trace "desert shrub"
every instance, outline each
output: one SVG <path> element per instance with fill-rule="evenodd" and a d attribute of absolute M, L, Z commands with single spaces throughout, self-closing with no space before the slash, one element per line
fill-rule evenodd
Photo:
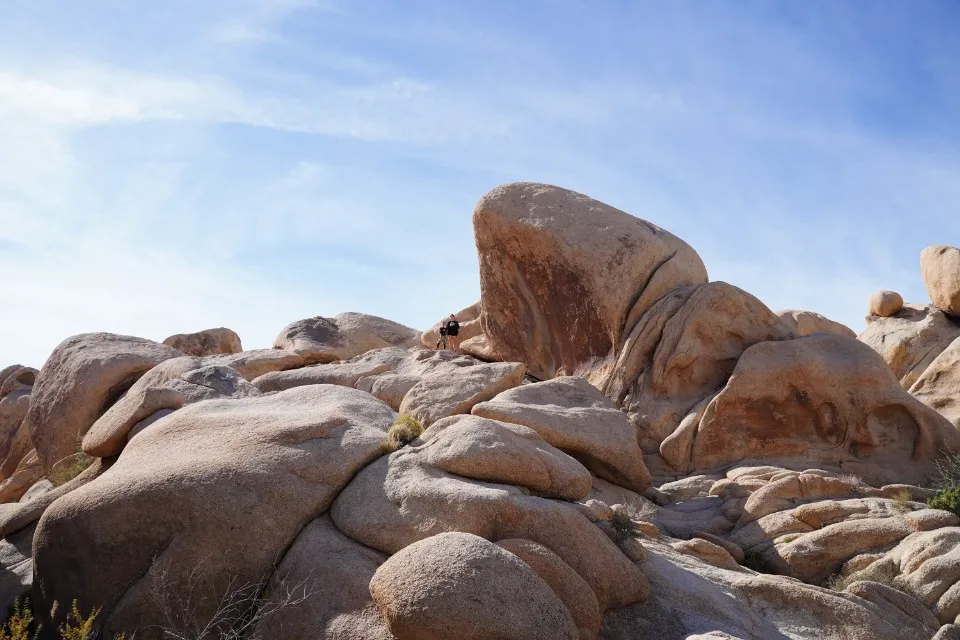
<path fill-rule="evenodd" d="M 934 484 L 934 488 L 942 490 L 953 488 L 960 486 L 960 454 L 949 452 L 945 452 L 934 463 L 939 476 L 937 480 Z"/>
<path fill-rule="evenodd" d="M 420 421 L 408 414 L 400 414 L 395 421 L 393 425 L 389 430 L 383 444 L 386 450 L 392 452 L 404 447 L 421 435 L 424 429 Z"/>
<path fill-rule="evenodd" d="M 633 520 L 630 513 L 624 509 L 614 509 L 611 518 L 610 523 L 615 533 L 615 537 L 618 542 L 626 539 L 640 536 L 634 528 Z"/>
<path fill-rule="evenodd" d="M 927 504 L 932 508 L 945 510 L 960 515 L 960 454 L 949 452 L 943 454 L 935 463 L 939 476 L 933 487 L 940 490 L 936 495 L 928 499 Z"/>
<path fill-rule="evenodd" d="M 894 510 L 901 513 L 905 513 L 911 511 L 912 509 L 909 503 L 911 501 L 912 495 L 908 490 L 902 490 L 893 494 L 892 498 Z"/>
<path fill-rule="evenodd" d="M 80 613 L 77 600 L 74 600 L 64 622 L 60 628 L 60 632 L 62 640 L 93 640 L 99 636 L 98 631 L 95 625 L 96 619 L 100 612 L 99 608 L 93 609 L 87 617 Z M 123 640 L 122 635 L 116 640 Z"/>
<path fill-rule="evenodd" d="M 951 487 L 942 489 L 934 496 L 928 499 L 927 504 L 932 508 L 945 510 L 960 515 L 960 483 Z"/>
<path fill-rule="evenodd" d="M 763 553 L 754 549 L 745 550 L 743 566 L 760 573 L 766 572 L 767 568 L 763 555 Z"/>
<path fill-rule="evenodd" d="M 13 604 L 6 620 L 0 630 L 0 640 L 32 640 L 38 637 L 40 626 L 35 625 L 29 598 L 18 599 Z"/>
<path fill-rule="evenodd" d="M 801 537 L 797 534 L 792 534 L 784 537 L 782 540 L 783 543 L 789 543 Z"/>
<path fill-rule="evenodd" d="M 90 466 L 95 459 L 82 451 L 82 436 L 78 436 L 76 444 L 76 451 L 71 462 L 67 465 L 54 469 L 50 474 L 48 478 L 54 486 L 60 486 L 68 482 L 76 477 Z"/>

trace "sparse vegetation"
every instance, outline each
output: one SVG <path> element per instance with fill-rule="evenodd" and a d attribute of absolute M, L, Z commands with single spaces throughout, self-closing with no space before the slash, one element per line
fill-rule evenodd
<path fill-rule="evenodd" d="M 626 539 L 640 536 L 634 527 L 633 520 L 630 513 L 624 509 L 614 509 L 611 518 L 610 523 L 615 533 L 616 541 L 619 542 Z"/>
<path fill-rule="evenodd" d="M 424 429 L 420 421 L 408 414 L 400 414 L 395 421 L 393 425 L 389 430 L 383 444 L 385 450 L 389 452 L 397 451 L 407 445 L 418 437 L 423 433 Z"/>
<path fill-rule="evenodd" d="M 42 627 L 33 616 L 31 604 L 28 597 L 16 600 L 0 630 L 0 640 L 37 640 Z M 96 619 L 100 612 L 99 608 L 91 611 L 89 615 L 85 616 L 80 612 L 78 602 L 74 600 L 64 622 L 60 627 L 58 638 L 62 640 L 98 640 L 101 636 L 100 631 L 96 626 Z M 125 640 L 125 634 L 116 635 L 114 640 Z"/>
<path fill-rule="evenodd" d="M 763 553 L 754 549 L 745 551 L 743 565 L 751 570 L 762 573 L 766 571 L 766 561 L 764 560 Z"/>
<path fill-rule="evenodd" d="M 0 640 L 31 640 L 39 637 L 40 625 L 35 625 L 29 598 L 16 599 L 6 620 L 0 630 Z"/>
<path fill-rule="evenodd" d="M 960 515 L 960 454 L 946 453 L 935 463 L 940 476 L 934 487 L 940 490 L 936 495 L 928 499 L 927 503 L 932 508 L 945 510 Z"/>
<path fill-rule="evenodd" d="M 902 490 L 893 494 L 892 498 L 894 510 L 900 513 L 905 513 L 913 510 L 912 509 L 909 503 L 910 503 L 912 496 L 910 492 L 906 490 Z"/>
<path fill-rule="evenodd" d="M 53 470 L 49 476 L 50 482 L 55 486 L 60 486 L 65 484 L 79 475 L 93 463 L 94 458 L 88 455 L 82 451 L 82 438 L 78 436 L 76 452 L 71 462 Z"/>
<path fill-rule="evenodd" d="M 799 534 L 792 534 L 783 537 L 782 540 L 783 543 L 788 543 L 792 542 L 800 537 Z"/>
<path fill-rule="evenodd" d="M 846 575 L 842 572 L 835 573 L 826 581 L 825 586 L 832 590 L 841 592 L 846 590 L 847 587 L 855 582 L 862 581 L 867 581 L 879 583 L 902 591 L 903 589 L 895 583 L 894 576 L 891 572 L 882 570 L 882 564 L 874 563 L 861 570 L 850 573 Z"/>

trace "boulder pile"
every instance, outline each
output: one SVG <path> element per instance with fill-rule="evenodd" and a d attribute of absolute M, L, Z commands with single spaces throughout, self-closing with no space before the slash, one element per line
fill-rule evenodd
<path fill-rule="evenodd" d="M 239 336 L 225 327 L 172 336 L 162 342 L 105 333 L 75 335 L 59 344 L 39 370 L 13 364 L 0 372 L 0 608 L 27 593 L 45 630 L 60 628 L 72 602 L 96 614 L 99 637 L 316 640 L 737 638 L 741 639 L 922 640 L 960 636 L 960 251 L 946 246 L 924 249 L 920 267 L 932 304 L 910 304 L 889 290 L 871 296 L 867 329 L 858 337 L 850 328 L 809 310 L 771 311 L 762 301 L 731 284 L 710 280 L 697 251 L 668 231 L 576 192 L 540 183 L 499 186 L 479 200 L 473 218 L 480 269 L 481 300 L 459 312 L 460 351 L 436 349 L 440 322 L 423 332 L 359 312 L 303 319 L 284 326 L 271 349 L 243 350 Z"/>

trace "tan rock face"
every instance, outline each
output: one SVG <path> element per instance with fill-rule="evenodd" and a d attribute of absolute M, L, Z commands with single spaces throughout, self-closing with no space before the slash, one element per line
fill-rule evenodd
<path fill-rule="evenodd" d="M 506 454 L 494 453 L 509 446 L 511 435 L 495 439 L 499 431 L 492 429 L 470 445 L 461 444 L 479 417 L 453 417 L 428 429 L 420 440 L 363 469 L 339 496 L 330 511 L 337 528 L 359 542 L 385 553 L 394 553 L 419 540 L 448 531 L 468 532 L 490 540 L 521 538 L 538 543 L 557 555 L 591 586 L 602 611 L 646 599 L 646 582 L 639 568 L 601 530 L 569 502 L 531 495 L 543 484 L 543 465 L 549 478 L 560 479 L 567 474 L 562 452 L 528 457 L 528 461 L 511 465 Z M 456 469 L 456 473 L 445 471 L 429 461 L 438 454 L 445 469 Z M 565 480 L 549 493 L 557 496 L 560 488 L 577 486 Z M 547 453 L 551 448 L 543 441 L 538 450 Z M 503 425 L 507 429 L 522 429 L 515 425 Z M 468 425 L 456 430 L 457 423 Z"/>
<path fill-rule="evenodd" d="M 29 408 L 30 396 L 38 371 L 32 368 L 15 365 L 0 371 L 0 462 L 0 482 L 11 475 L 19 463 L 32 447 L 29 435 L 29 428 L 22 428 L 23 421 Z"/>
<path fill-rule="evenodd" d="M 788 326 L 755 297 L 726 283 L 714 282 L 700 287 L 675 290 L 654 303 L 641 317 L 626 340 L 605 391 L 630 417 L 639 430 L 640 443 L 646 452 L 655 452 L 665 438 L 671 434 L 694 407 L 725 384 L 744 350 L 759 342 L 791 339 L 796 336 Z"/>
<path fill-rule="evenodd" d="M 405 396 L 400 406 L 400 412 L 410 414 L 427 426 L 440 419 L 449 416 L 468 413 L 476 404 L 493 398 L 500 393 L 521 384 L 526 369 L 524 365 L 519 363 L 491 363 L 474 366 L 439 370 L 424 376 Z"/>
<path fill-rule="evenodd" d="M 858 341 L 823 333 L 790 341 L 758 344 L 744 352 L 727 386 L 710 402 L 701 419 L 691 449 L 691 464 L 694 469 L 708 469 L 746 459 L 797 459 L 841 465 L 869 480 L 921 484 L 932 473 L 931 462 L 939 451 L 956 449 L 960 435 L 944 418 L 904 392 L 881 359 Z"/>
<path fill-rule="evenodd" d="M 912 386 L 923 372 L 944 349 L 960 335 L 960 321 L 952 320 L 940 310 L 932 306 L 905 304 L 901 310 L 887 318 L 875 318 L 857 338 L 878 352 L 892 369 L 905 388 Z"/>
<path fill-rule="evenodd" d="M 165 339 L 163 343 L 176 349 L 187 355 L 194 356 L 206 356 L 224 354 L 233 354 L 242 352 L 241 340 L 235 332 L 227 328 L 221 327 L 188 334 L 176 334 Z"/>
<path fill-rule="evenodd" d="M 104 333 L 90 333 L 69 338 L 56 347 L 41 369 L 31 394 L 31 404 L 24 421 L 28 426 L 43 468 L 49 470 L 60 460 L 77 452 L 78 442 L 90 427 L 138 378 L 160 362 L 184 355 L 171 347 L 140 338 Z"/>
<path fill-rule="evenodd" d="M 304 366 L 304 360 L 299 354 L 273 349 L 262 349 L 241 352 L 235 354 L 215 356 L 206 361 L 210 364 L 227 366 L 235 370 L 248 381 L 271 372 L 288 370 Z"/>
<path fill-rule="evenodd" d="M 897 292 L 886 290 L 882 290 L 872 294 L 869 300 L 869 314 L 873 316 L 886 317 L 892 316 L 903 308 L 904 301 L 901 295 Z"/>
<path fill-rule="evenodd" d="M 928 246 L 921 252 L 920 261 L 921 271 L 926 289 L 934 306 L 948 314 L 960 317 L 960 249 L 943 245 Z"/>
<path fill-rule="evenodd" d="M 321 515 L 353 474 L 378 455 L 383 437 L 397 414 L 366 393 L 337 386 L 315 385 L 263 396 L 207 401 L 185 406 L 133 437 L 110 472 L 58 499 L 42 516 L 35 540 L 37 610 L 47 616 L 54 601 L 67 602 L 80 593 L 103 608 L 102 619 L 109 637 L 120 631 L 163 624 L 162 605 L 173 595 L 194 597 L 200 621 L 211 619 L 214 597 L 222 596 L 231 584 L 251 584 L 269 576 L 280 553 L 288 547 L 306 523 Z M 189 577 L 196 570 L 204 576 L 199 583 Z"/>
<path fill-rule="evenodd" d="M 185 405 L 209 399 L 258 395 L 259 391 L 238 374 L 234 369 L 220 365 L 204 365 L 209 359 L 188 356 L 166 360 L 147 372 L 112 406 L 95 422 L 83 437 L 82 446 L 84 452 L 95 457 L 115 456 L 121 452 L 135 426 L 158 412 L 179 409 Z"/>
<path fill-rule="evenodd" d="M 927 367 L 910 389 L 910 393 L 926 405 L 934 409 L 944 416 L 956 427 L 960 430 L 960 337 L 958 337 Z"/>
<path fill-rule="evenodd" d="M 601 617 L 596 597 L 589 585 L 574 570 L 555 554 L 545 547 L 528 540 L 516 539 L 497 540 L 498 546 L 514 554 L 534 570 L 550 587 L 568 610 L 583 640 L 591 640 L 597 637 L 601 621 Z"/>
<path fill-rule="evenodd" d="M 830 319 L 816 312 L 801 310 L 783 310 L 776 313 L 791 329 L 795 333 L 799 336 L 811 335 L 817 333 L 830 333 L 855 338 L 857 333 L 845 325 Z"/>
<path fill-rule="evenodd" d="M 547 640 L 577 640 L 580 636 L 571 614 L 547 583 L 529 566 L 513 554 L 477 536 L 465 533 L 443 533 L 412 544 L 394 555 L 379 568 L 370 583 L 370 592 L 397 640 L 447 640 L 454 637 L 469 640 Z"/>
<path fill-rule="evenodd" d="M 912 595 L 934 615 L 940 624 L 960 623 L 960 527 L 950 526 L 931 530 L 911 533 L 883 557 L 850 578 L 885 582 L 898 589 Z"/>
<path fill-rule="evenodd" d="M 578 459 L 596 475 L 639 492 L 650 486 L 651 478 L 643 462 L 643 453 L 637 445 L 635 430 L 623 412 L 617 410 L 613 403 L 585 380 L 577 377 L 560 377 L 549 381 L 523 385 L 502 393 L 491 400 L 474 406 L 471 412 L 475 415 L 526 426 L 536 431 L 543 439 Z"/>
<path fill-rule="evenodd" d="M 387 319 L 360 313 L 343 313 L 331 318 L 315 317 L 294 322 L 284 328 L 273 344 L 273 348 L 295 353 L 301 356 L 305 364 L 328 363 L 340 360 L 347 360 L 371 350 L 394 346 L 409 347 L 419 343 L 419 333 L 413 329 Z"/>
<path fill-rule="evenodd" d="M 388 557 L 348 539 L 337 530 L 328 517 L 321 517 L 308 524 L 298 536 L 275 571 L 269 587 L 271 596 L 266 606 L 269 612 L 257 630 L 261 638 L 283 640 L 394 640 L 370 595 L 369 584 L 377 569 Z"/>
<path fill-rule="evenodd" d="M 621 341 L 652 302 L 673 288 L 707 283 L 706 271 L 700 258 L 686 243 L 658 227 L 578 193 L 543 184 L 517 183 L 497 187 L 478 201 L 473 220 L 480 267 L 483 330 L 491 348 L 505 360 L 525 362 L 534 376 L 542 379 L 571 374 L 619 351 Z"/>

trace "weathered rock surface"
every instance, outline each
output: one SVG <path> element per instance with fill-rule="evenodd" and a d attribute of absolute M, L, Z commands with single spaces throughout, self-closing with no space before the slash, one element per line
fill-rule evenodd
<path fill-rule="evenodd" d="M 232 368 L 249 381 L 271 372 L 288 370 L 303 366 L 305 363 L 303 357 L 295 353 L 273 349 L 259 349 L 228 355 L 215 356 L 205 361 L 208 363 L 225 366 Z"/>
<path fill-rule="evenodd" d="M 930 363 L 910 389 L 911 394 L 926 405 L 934 409 L 949 420 L 954 426 L 960 429 L 960 337 L 958 337 Z"/>
<path fill-rule="evenodd" d="M 934 306 L 948 314 L 960 317 L 960 249 L 944 245 L 933 245 L 925 248 L 921 253 L 920 260 L 921 272 L 926 289 Z"/>
<path fill-rule="evenodd" d="M 901 295 L 897 292 L 886 290 L 882 290 L 873 293 L 869 300 L 869 316 L 889 317 L 900 311 L 904 305 L 904 301 Z"/>
<path fill-rule="evenodd" d="M 32 542 L 34 531 L 34 527 L 29 527 L 13 535 L 9 535 L 0 541 L 0 610 L 7 612 L 16 599 L 29 592 L 32 582 L 33 563 L 32 558 Z"/>
<path fill-rule="evenodd" d="M 285 327 L 274 342 L 273 348 L 295 353 L 301 356 L 305 364 L 321 364 L 350 359 L 370 350 L 394 346 L 409 347 L 419 343 L 419 333 L 415 330 L 387 319 L 360 313 L 343 313 L 331 318 L 315 317 L 296 321 Z"/>
<path fill-rule="evenodd" d="M 525 464 L 513 470 L 503 465 L 486 464 L 482 480 L 477 480 L 443 471 L 428 462 L 433 449 L 462 452 L 459 462 L 461 471 L 484 454 L 476 447 L 458 447 L 455 441 L 462 436 L 455 427 L 459 422 L 483 420 L 473 416 L 452 418 L 427 430 L 420 440 L 366 467 L 339 496 L 331 509 L 331 515 L 338 528 L 351 538 L 385 553 L 394 553 L 407 545 L 439 533 L 454 531 L 472 533 L 488 540 L 522 538 L 541 544 L 557 555 L 590 585 L 602 611 L 645 599 L 647 594 L 646 583 L 640 570 L 607 536 L 571 503 L 534 496 L 529 488 L 537 485 L 535 465 Z M 444 455 L 444 465 L 449 469 L 452 456 Z M 491 440 L 488 448 L 498 449 Z M 523 477 L 517 476 L 520 470 L 526 470 Z"/>
<path fill-rule="evenodd" d="M 31 394 L 30 407 L 24 420 L 29 429 L 43 469 L 49 470 L 60 460 L 76 453 L 80 440 L 89 428 L 138 378 L 160 362 L 184 355 L 171 347 L 140 338 L 104 333 L 89 333 L 69 338 L 56 347 L 41 369 Z"/>
<path fill-rule="evenodd" d="M 573 374 L 619 352 L 623 336 L 628 334 L 644 311 L 670 289 L 707 283 L 706 271 L 697 253 L 684 242 L 660 228 L 579 193 L 544 184 L 516 183 L 497 187 L 478 201 L 473 218 L 480 268 L 483 331 L 491 348 L 505 360 L 526 363 L 532 375 L 540 379 Z"/>
<path fill-rule="evenodd" d="M 905 388 L 912 386 L 923 372 L 942 351 L 960 335 L 960 322 L 951 319 L 940 310 L 932 306 L 905 304 L 901 310 L 889 317 L 874 319 L 857 338 L 879 353 L 889 365 Z"/>
<path fill-rule="evenodd" d="M 912 532 L 883 557 L 871 564 L 865 569 L 850 576 L 850 580 L 862 579 L 887 584 L 914 597 L 932 613 L 941 624 L 960 623 L 960 548 L 960 527 L 952 526 L 928 531 Z"/>
<path fill-rule="evenodd" d="M 125 445 L 134 426 L 160 411 L 178 409 L 187 404 L 209 399 L 227 397 L 244 397 L 260 394 L 259 390 L 252 386 L 233 369 L 222 365 L 204 365 L 209 359 L 187 356 L 167 360 L 148 371 L 112 406 L 94 423 L 83 437 L 82 450 L 90 456 L 103 457 L 118 455 Z"/>
<path fill-rule="evenodd" d="M 882 360 L 861 342 L 840 336 L 820 334 L 789 341 L 760 343 L 744 352 L 726 386 L 706 407 L 693 435 L 688 454 L 685 450 L 668 462 L 683 470 L 708 470 L 747 460 L 798 460 L 800 464 L 816 462 L 839 466 L 876 484 L 891 482 L 923 483 L 933 472 L 932 461 L 941 451 L 960 448 L 960 433 L 944 418 L 905 392 Z"/>
<path fill-rule="evenodd" d="M 394 635 L 400 640 L 447 640 L 454 637 L 469 640 L 576 640 L 580 635 L 570 613 L 550 587 L 533 569 L 513 554 L 475 535 L 451 532 L 439 534 L 408 546 L 389 558 L 377 571 L 370 583 L 370 592 Z"/>
<path fill-rule="evenodd" d="M 643 453 L 637 444 L 635 430 L 623 412 L 616 409 L 612 402 L 584 379 L 576 377 L 560 377 L 549 381 L 524 385 L 505 391 L 489 401 L 475 405 L 471 411 L 475 415 L 526 426 L 534 430 L 546 441 L 578 459 L 596 475 L 641 493 L 650 485 L 651 477 L 643 462 Z"/>
<path fill-rule="evenodd" d="M 670 435 L 696 406 L 726 383 L 743 351 L 755 343 L 790 339 L 796 336 L 785 323 L 756 298 L 737 288 L 722 282 L 714 282 L 700 287 L 678 289 L 658 300 L 641 316 L 626 340 L 604 392 L 626 411 L 639 430 L 640 445 L 649 453 L 657 452 L 662 441 Z"/>
<path fill-rule="evenodd" d="M 550 587 L 568 610 L 580 633 L 580 637 L 585 640 L 591 640 L 597 637 L 601 621 L 599 606 L 591 587 L 574 570 L 555 554 L 545 547 L 529 540 L 517 539 L 498 540 L 497 545 L 517 556 L 535 571 Z"/>
<path fill-rule="evenodd" d="M 370 595 L 369 584 L 378 568 L 388 557 L 351 540 L 338 531 L 327 516 L 323 516 L 307 525 L 287 551 L 272 578 L 269 588 L 271 595 L 267 605 L 268 612 L 257 631 L 262 638 L 282 640 L 390 640 L 394 639 Z"/>
<path fill-rule="evenodd" d="M 547 443 L 533 430 L 523 426 L 504 423 L 474 416 L 464 416 L 447 419 L 435 424 L 421 439 L 433 442 L 425 450 L 425 462 L 435 468 L 455 475 L 482 481 L 505 483 L 522 486 L 540 495 L 573 501 L 582 498 L 591 490 L 591 478 L 589 472 L 580 463 Z"/>
<path fill-rule="evenodd" d="M 400 412 L 410 414 L 426 427 L 442 418 L 454 415 L 469 413 L 476 404 L 492 399 L 500 393 L 521 384 L 526 368 L 521 363 L 489 363 L 473 366 L 439 370 L 426 375 L 407 392 L 400 406 Z"/>
<path fill-rule="evenodd" d="M 600 637 L 606 640 L 627 640 L 652 634 L 664 640 L 686 640 L 702 632 L 712 639 L 729 637 L 746 639 L 789 638 L 796 640 L 925 640 L 934 632 L 928 626 L 894 607 L 880 606 L 868 600 L 775 576 L 759 575 L 743 568 L 735 570 L 712 566 L 693 556 L 683 554 L 663 543 L 651 542 L 646 544 L 650 556 L 644 570 L 651 581 L 651 596 L 647 601 L 609 612 L 605 615 Z"/>
<path fill-rule="evenodd" d="M 357 362 L 351 361 L 340 364 L 326 364 L 314 365 L 292 370 L 268 373 L 255 379 L 253 383 L 258 389 L 264 392 L 279 391 L 301 386 L 315 384 L 335 384 L 343 386 L 353 387 L 361 377 L 374 376 L 391 370 L 389 364 L 374 362 Z"/>
<path fill-rule="evenodd" d="M 337 386 L 315 385 L 263 396 L 205 401 L 178 410 L 133 438 L 110 472 L 56 500 L 41 517 L 35 540 L 37 610 L 46 618 L 54 601 L 67 602 L 80 593 L 103 608 L 102 618 L 108 638 L 120 631 L 141 628 L 140 637 L 160 637 L 156 626 L 164 622 L 163 606 L 178 608 L 189 595 L 199 621 L 211 619 L 214 597 L 222 596 L 231 584 L 253 584 L 269 575 L 280 553 L 288 547 L 306 523 L 321 515 L 352 475 L 377 455 L 384 435 L 396 415 L 388 406 L 361 392 Z M 197 570 L 205 577 L 198 583 L 189 578 Z"/>
<path fill-rule="evenodd" d="M 163 343 L 176 349 L 187 355 L 200 357 L 214 355 L 239 353 L 243 351 L 240 338 L 235 332 L 227 328 L 221 327 L 188 334 L 176 334 L 165 339 Z"/>
<path fill-rule="evenodd" d="M 19 463 L 33 446 L 29 436 L 29 428 L 22 429 L 23 421 L 29 408 L 31 392 L 38 372 L 33 368 L 14 365 L 0 372 L 0 462 L 0 481 L 9 477 Z"/>
<path fill-rule="evenodd" d="M 31 486 L 44 477 L 44 470 L 36 451 L 32 449 L 20 462 L 10 477 L 0 483 L 0 503 L 18 502 Z"/>
<path fill-rule="evenodd" d="M 818 313 L 804 310 L 781 310 L 775 314 L 788 325 L 793 332 L 800 336 L 810 335 L 818 333 L 830 333 L 855 338 L 858 334 L 845 325 L 830 319 Z"/>

